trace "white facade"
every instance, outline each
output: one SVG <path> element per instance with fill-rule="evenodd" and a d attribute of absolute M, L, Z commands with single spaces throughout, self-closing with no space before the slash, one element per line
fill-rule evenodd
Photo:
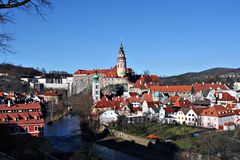
<path fill-rule="evenodd" d="M 216 102 L 216 97 L 214 96 L 215 92 L 214 90 L 210 90 L 206 98 L 206 99 L 210 100 L 211 104 L 212 107 Z"/>
<path fill-rule="evenodd" d="M 176 115 L 176 122 L 180 124 L 184 124 L 186 119 L 186 115 L 180 110 L 179 110 Z"/>
<path fill-rule="evenodd" d="M 201 126 L 207 128 L 214 128 L 219 129 L 219 126 L 224 126 L 225 123 L 234 122 L 235 120 L 235 116 L 229 116 L 221 117 L 205 116 L 200 116 L 201 122 Z"/>
<path fill-rule="evenodd" d="M 116 122 L 118 118 L 118 114 L 114 113 L 116 112 L 112 110 L 109 110 L 105 111 L 105 112 L 101 114 L 99 119 L 101 124 L 107 124 L 112 122 Z"/>
<path fill-rule="evenodd" d="M 92 91 L 93 101 L 95 102 L 99 100 L 100 100 L 100 85 L 99 81 L 93 81 L 92 87 Z"/>
<path fill-rule="evenodd" d="M 193 109 L 190 109 L 188 113 L 187 113 L 185 117 L 186 119 L 186 124 L 188 125 L 197 126 L 199 121 L 198 122 L 199 117 L 198 116 L 194 111 Z"/>

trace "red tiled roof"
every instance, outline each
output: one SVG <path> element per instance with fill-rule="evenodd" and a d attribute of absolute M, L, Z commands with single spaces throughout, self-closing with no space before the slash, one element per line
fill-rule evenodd
<path fill-rule="evenodd" d="M 226 108 L 227 108 L 231 109 L 236 107 L 236 104 L 227 104 Z"/>
<path fill-rule="evenodd" d="M 42 117 L 39 119 L 33 118 L 35 117 L 30 117 L 30 119 L 28 120 L 25 119 L 25 117 L 29 117 L 29 115 L 30 113 L 32 114 L 41 115 L 41 112 L 18 112 L 19 113 L 0 113 L 1 121 L 0 119 L 0 124 L 19 124 L 17 125 L 22 124 L 29 124 L 44 123 L 44 119 Z M 2 119 L 4 118 L 8 118 L 10 119 L 6 122 Z M 19 118 L 18 122 L 17 120 L 16 122 L 16 118 Z"/>
<path fill-rule="evenodd" d="M 140 77 L 141 78 L 137 80 L 135 84 L 138 85 L 144 85 L 145 83 L 158 82 L 160 83 L 160 78 L 156 75 L 143 75 Z"/>
<path fill-rule="evenodd" d="M 216 93 L 216 97 L 218 97 L 218 100 L 223 101 L 236 101 L 235 97 L 231 96 L 228 92 L 223 92 L 219 93 Z M 219 95 L 222 94 L 222 96 Z"/>
<path fill-rule="evenodd" d="M 166 113 L 173 113 L 174 111 L 172 107 L 165 107 L 167 108 L 162 108 L 164 109 Z"/>
<path fill-rule="evenodd" d="M 142 98 L 142 102 L 147 101 L 145 102 L 149 102 L 153 101 L 153 97 L 151 93 L 149 94 L 144 94 Z"/>
<path fill-rule="evenodd" d="M 150 90 L 153 91 L 157 91 L 165 93 L 168 92 L 191 92 L 192 90 L 192 86 L 149 86 Z"/>
<path fill-rule="evenodd" d="M 141 102 L 141 97 L 132 97 L 128 98 L 129 101 L 132 102 Z"/>
<path fill-rule="evenodd" d="M 107 77 L 105 78 L 118 78 L 117 71 L 117 67 L 116 65 L 111 69 L 105 69 L 89 70 L 78 70 L 74 73 L 77 74 L 85 74 L 89 75 L 97 73 L 99 74 L 103 74 Z M 128 73 L 132 72 L 132 69 L 131 68 L 127 68 L 126 71 Z"/>
<path fill-rule="evenodd" d="M 0 92 L 0 97 L 4 97 L 4 93 L 2 92 Z"/>
<path fill-rule="evenodd" d="M 193 104 L 188 100 L 184 100 L 181 98 L 179 98 L 174 104 L 173 106 L 175 107 L 188 108 L 193 107 Z"/>
<path fill-rule="evenodd" d="M 14 97 L 14 95 L 10 94 L 5 97 L 8 99 L 13 99 Z"/>
<path fill-rule="evenodd" d="M 140 107 L 132 107 L 133 111 L 142 111 L 142 108 Z"/>
<path fill-rule="evenodd" d="M 158 139 L 159 137 L 153 134 L 151 134 L 147 136 L 147 138 L 152 139 Z"/>
<path fill-rule="evenodd" d="M 133 92 L 129 92 L 129 94 L 132 98 L 134 95 L 134 97 L 138 96 L 138 93 Z"/>
<path fill-rule="evenodd" d="M 207 108 L 192 108 L 192 110 L 197 114 L 195 115 L 200 115 L 204 110 L 205 109 Z"/>
<path fill-rule="evenodd" d="M 193 88 L 195 93 L 198 92 L 202 91 L 206 91 L 210 89 L 215 89 L 216 91 L 219 87 L 221 90 L 226 90 L 229 88 L 223 84 L 215 84 L 207 83 L 205 84 L 193 84 Z"/>
<path fill-rule="evenodd" d="M 236 124 L 233 122 L 227 122 L 229 123 L 224 123 L 224 126 L 232 126 Z"/>
<path fill-rule="evenodd" d="M 181 97 L 179 96 L 171 96 L 170 99 L 172 103 L 174 103 Z"/>
<path fill-rule="evenodd" d="M 58 96 L 60 94 L 56 91 L 49 91 L 45 92 L 44 96 Z"/>
<path fill-rule="evenodd" d="M 34 102 L 36 103 L 21 104 L 19 104 L 11 105 L 9 108 L 7 104 L 0 104 L 0 110 L 17 110 L 32 109 L 41 109 L 40 103 L 38 102 Z"/>
<path fill-rule="evenodd" d="M 240 115 L 240 109 L 236 109 L 238 110 L 233 110 L 233 111 L 236 115 Z"/>
<path fill-rule="evenodd" d="M 120 106 L 121 101 L 117 101 L 107 100 L 103 100 L 101 101 L 97 101 L 96 105 L 95 103 L 95 108 L 109 108 L 113 109 Z"/>
<path fill-rule="evenodd" d="M 205 109 L 204 109 L 200 115 L 202 116 L 206 116 L 219 117 L 231 116 L 235 114 L 234 113 L 232 110 L 228 109 L 221 105 L 215 105 L 209 108 Z"/>

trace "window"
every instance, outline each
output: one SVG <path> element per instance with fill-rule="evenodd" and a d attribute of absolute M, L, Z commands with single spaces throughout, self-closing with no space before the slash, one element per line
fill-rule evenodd
<path fill-rule="evenodd" d="M 34 130 L 37 131 L 38 131 L 38 126 L 34 126 Z"/>
<path fill-rule="evenodd" d="M 100 92 L 96 91 L 96 95 L 97 94 Z"/>
<path fill-rule="evenodd" d="M 98 89 L 98 85 L 96 85 L 96 89 Z"/>
<path fill-rule="evenodd" d="M 29 132 L 29 127 L 27 125 L 25 128 L 25 132 Z"/>
<path fill-rule="evenodd" d="M 19 131 L 19 127 L 15 127 L 15 133 L 18 133 Z"/>

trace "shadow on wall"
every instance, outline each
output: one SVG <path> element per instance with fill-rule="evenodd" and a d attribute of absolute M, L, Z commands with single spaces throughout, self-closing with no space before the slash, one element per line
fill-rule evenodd
<path fill-rule="evenodd" d="M 20 160 L 45 159 L 51 159 L 49 154 L 53 151 L 51 145 L 45 138 L 41 137 L 37 137 L 36 135 L 30 134 L 23 128 L 17 124 L 1 124 L 0 127 L 1 132 L 0 133 L 0 152 L 1 152 L 9 156 Z M 38 129 L 41 130 L 41 128 Z"/>
<path fill-rule="evenodd" d="M 122 141 L 117 141 L 113 139 L 110 139 L 106 140 L 98 141 L 97 144 L 105 146 L 113 149 L 118 150 L 124 153 L 131 155 L 140 159 L 155 160 L 166 160 L 177 159 L 178 155 L 179 148 L 175 145 L 171 143 L 157 142 L 154 144 L 150 144 L 147 146 L 140 145 L 135 143 L 136 142 Z"/>

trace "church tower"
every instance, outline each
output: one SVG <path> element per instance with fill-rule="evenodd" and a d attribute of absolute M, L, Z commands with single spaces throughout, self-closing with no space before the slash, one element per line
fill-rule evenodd
<path fill-rule="evenodd" d="M 117 75 L 120 77 L 124 77 L 126 74 L 126 60 L 125 53 L 122 43 L 121 44 L 118 56 L 117 63 Z"/>
<path fill-rule="evenodd" d="M 92 89 L 92 93 L 93 101 L 95 102 L 99 100 L 100 100 L 100 88 L 99 75 L 97 73 L 93 76 Z"/>

